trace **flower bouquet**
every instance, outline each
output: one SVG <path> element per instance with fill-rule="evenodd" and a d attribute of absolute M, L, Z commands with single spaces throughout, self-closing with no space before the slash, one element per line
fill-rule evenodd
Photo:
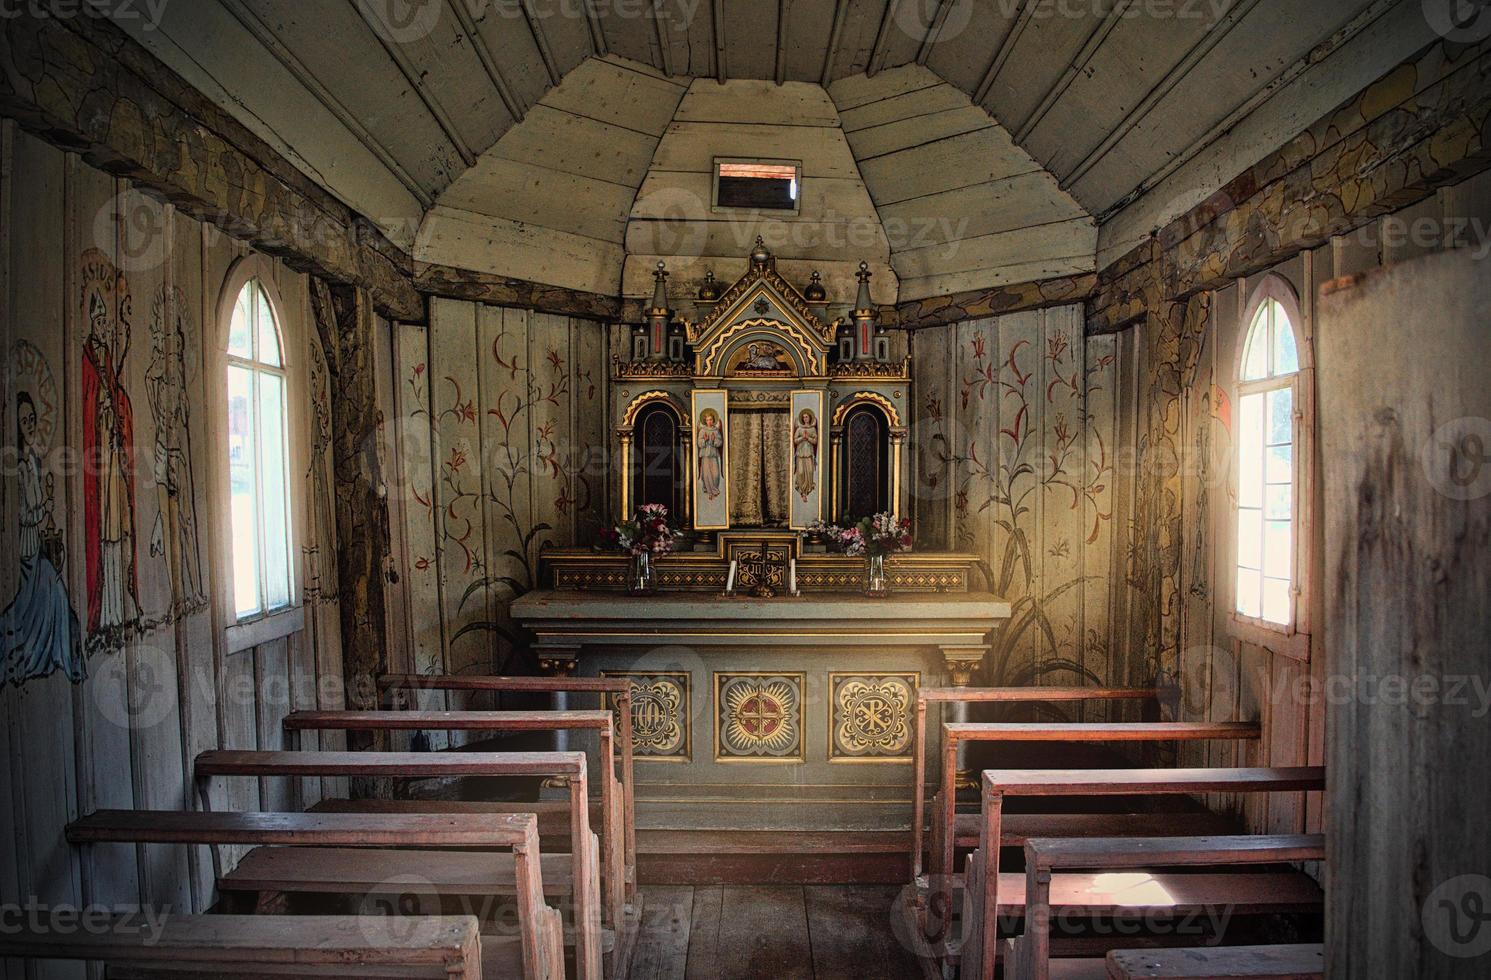
<path fill-rule="evenodd" d="M 668 508 L 661 504 L 647 504 L 640 506 L 632 519 L 601 530 L 598 547 L 623 551 L 632 557 L 631 571 L 628 577 L 628 592 L 639 595 L 651 594 L 655 590 L 653 558 L 673 552 L 679 533 L 670 525 Z"/>
<path fill-rule="evenodd" d="M 882 512 L 845 527 L 817 522 L 809 529 L 811 533 L 821 535 L 832 547 L 846 555 L 866 558 L 866 595 L 879 598 L 889 594 L 888 581 L 885 570 L 885 559 L 887 555 L 910 550 L 913 542 L 910 519 L 898 518 L 888 512 Z"/>

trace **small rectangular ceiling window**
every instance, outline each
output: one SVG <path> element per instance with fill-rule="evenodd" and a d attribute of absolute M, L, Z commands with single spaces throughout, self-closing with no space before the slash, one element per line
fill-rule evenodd
<path fill-rule="evenodd" d="M 776 210 L 796 213 L 799 208 L 801 165 L 794 161 L 779 161 L 736 159 L 716 159 L 715 164 L 715 197 L 714 206 L 716 210 Z"/>

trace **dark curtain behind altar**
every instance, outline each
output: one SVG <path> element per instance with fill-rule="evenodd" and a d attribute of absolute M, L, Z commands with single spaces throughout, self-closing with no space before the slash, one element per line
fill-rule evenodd
<path fill-rule="evenodd" d="M 788 523 L 790 482 L 790 420 L 788 412 L 780 410 L 745 410 L 732 408 L 729 417 L 728 475 L 732 526 L 784 526 Z"/>

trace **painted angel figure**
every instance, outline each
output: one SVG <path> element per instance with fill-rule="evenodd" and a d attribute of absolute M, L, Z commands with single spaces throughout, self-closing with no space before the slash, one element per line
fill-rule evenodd
<path fill-rule="evenodd" d="M 0 615 L 0 660 L 3 664 L 5 681 L 18 685 L 31 678 L 45 677 L 61 670 L 72 682 L 81 682 L 86 676 L 78 617 L 74 611 L 58 563 L 61 559 L 58 537 L 54 519 L 54 479 L 43 471 L 42 449 L 37 444 L 38 417 L 35 402 L 26 391 L 17 394 L 17 440 L 19 479 L 19 584 L 12 602 Z"/>
<path fill-rule="evenodd" d="M 799 415 L 793 430 L 793 477 L 795 489 L 803 502 L 807 502 L 816 488 L 819 432 L 818 420 L 812 410 L 804 409 Z"/>
<path fill-rule="evenodd" d="M 716 500 L 722 493 L 724 436 L 723 427 L 718 413 L 712 409 L 705 409 L 700 415 L 696 443 L 698 459 L 698 478 L 704 494 L 709 500 Z"/>

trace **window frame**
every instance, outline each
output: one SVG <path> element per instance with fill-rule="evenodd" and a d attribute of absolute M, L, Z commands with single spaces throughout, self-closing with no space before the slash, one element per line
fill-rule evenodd
<path fill-rule="evenodd" d="M 301 403 L 300 363 L 293 355 L 293 332 L 275 279 L 276 265 L 268 256 L 252 255 L 241 258 L 231 267 L 220 292 L 211 360 L 206 369 L 214 447 L 228 445 L 228 367 L 238 365 L 282 377 L 283 384 L 286 484 L 287 547 L 289 604 L 271 610 L 267 609 L 240 619 L 236 610 L 231 503 L 231 466 L 226 452 L 212 451 L 216 504 L 213 508 L 220 546 L 215 564 L 218 598 L 215 610 L 228 655 L 239 652 L 303 631 L 305 620 L 302 596 L 301 533 L 304 526 L 300 482 L 295 477 L 301 459 L 302 423 L 290 407 Z M 228 353 L 233 314 L 242 290 L 257 280 L 279 335 L 280 363 L 278 368 Z"/>
<path fill-rule="evenodd" d="M 711 167 L 711 213 L 724 214 L 759 214 L 769 216 L 796 216 L 801 214 L 803 194 L 803 166 L 800 160 L 746 157 L 714 157 Z M 756 164 L 768 166 L 790 166 L 794 168 L 796 194 L 793 208 L 763 208 L 723 205 L 719 203 L 721 164 Z"/>
<path fill-rule="evenodd" d="M 1250 291 L 1237 334 L 1237 348 L 1233 366 L 1233 437 L 1230 452 L 1231 496 L 1228 514 L 1230 551 L 1225 571 L 1228 631 L 1233 638 L 1264 647 L 1301 661 L 1308 661 L 1310 648 L 1312 587 L 1310 579 L 1315 471 L 1313 431 L 1313 355 L 1311 338 L 1299 299 L 1293 285 L 1278 273 L 1269 273 Z M 1236 596 L 1240 539 L 1240 467 L 1242 447 L 1240 437 L 1241 408 L 1243 396 L 1286 388 L 1293 392 L 1292 445 L 1293 461 L 1292 488 L 1291 622 L 1280 624 L 1238 612 Z M 1292 329 L 1299 363 L 1293 375 L 1248 381 L 1243 380 L 1250 337 L 1259 311 L 1269 302 L 1277 302 Z"/>

